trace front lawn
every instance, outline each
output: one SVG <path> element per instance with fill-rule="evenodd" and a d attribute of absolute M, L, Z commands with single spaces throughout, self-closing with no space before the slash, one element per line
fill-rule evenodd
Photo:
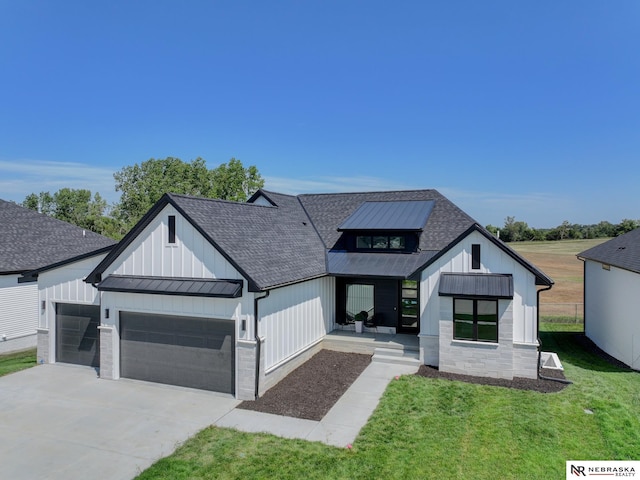
<path fill-rule="evenodd" d="M 575 332 L 541 332 L 544 351 L 557 351 L 565 368 L 565 375 L 575 383 L 557 393 L 546 394 L 413 376 L 405 376 L 391 382 L 379 406 L 351 449 L 330 447 L 319 443 L 282 439 L 270 435 L 245 433 L 213 427 L 204 430 L 188 441 L 172 455 L 159 461 L 140 475 L 140 479 L 324 478 L 364 479 L 381 478 L 494 479 L 498 478 L 533 479 L 565 478 L 565 460 L 636 460 L 640 458 L 640 377 L 639 373 L 615 367 L 586 350 Z"/>
<path fill-rule="evenodd" d="M 28 350 L 6 354 L 0 354 L 0 376 L 26 369 L 31 367 L 36 366 L 36 349 L 30 349 Z"/>

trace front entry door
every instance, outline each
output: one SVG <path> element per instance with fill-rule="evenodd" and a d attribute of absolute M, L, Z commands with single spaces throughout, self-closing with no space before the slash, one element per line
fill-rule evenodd
<path fill-rule="evenodd" d="M 419 282 L 412 280 L 403 280 L 399 282 L 400 294 L 400 306 L 398 314 L 398 325 L 397 329 L 398 333 L 419 333 L 420 304 L 419 299 Z"/>

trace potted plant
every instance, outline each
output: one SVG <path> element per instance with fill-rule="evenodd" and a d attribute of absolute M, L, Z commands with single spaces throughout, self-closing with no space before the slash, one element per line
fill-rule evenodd
<path fill-rule="evenodd" d="M 356 333 L 362 333 L 363 331 L 363 323 L 367 320 L 368 316 L 368 314 L 366 311 L 362 311 L 357 314 L 356 314 L 354 318 L 355 322 L 355 329 Z"/>

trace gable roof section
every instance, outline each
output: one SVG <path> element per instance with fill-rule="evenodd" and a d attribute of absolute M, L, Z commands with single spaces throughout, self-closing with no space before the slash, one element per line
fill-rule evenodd
<path fill-rule="evenodd" d="M 640 273 L 640 227 L 582 252 L 578 254 L 578 258 L 596 261 L 602 263 L 607 264 L 636 273 Z"/>
<path fill-rule="evenodd" d="M 428 259 L 429 260 L 417 269 L 422 270 L 429 266 L 444 255 L 459 242 L 473 231 L 477 231 L 484 236 L 500 249 L 535 276 L 536 280 L 536 285 L 550 286 L 554 284 L 553 280 L 514 250 L 507 245 L 502 241 L 496 238 L 482 226 L 475 222 L 465 231 L 455 239 L 447 246 Z"/>
<path fill-rule="evenodd" d="M 412 201 L 367 201 L 363 203 L 338 227 L 338 231 L 356 230 L 361 231 L 365 230 L 372 231 L 376 230 L 399 231 L 421 231 L 425 225 L 434 205 L 434 200 Z"/>
<path fill-rule="evenodd" d="M 0 274 L 15 274 L 28 272 L 54 264 L 63 263 L 69 259 L 83 256 L 115 244 L 114 240 L 65 222 L 53 218 L 7 201 L 0 200 Z"/>
<path fill-rule="evenodd" d="M 324 248 L 304 211 L 295 197 L 277 194 L 271 196 L 278 205 L 273 207 L 172 194 L 165 194 L 86 279 L 91 283 L 97 283 L 106 269 L 163 209 L 168 204 L 173 205 L 179 213 L 247 279 L 250 291 L 259 291 L 326 275 Z"/>

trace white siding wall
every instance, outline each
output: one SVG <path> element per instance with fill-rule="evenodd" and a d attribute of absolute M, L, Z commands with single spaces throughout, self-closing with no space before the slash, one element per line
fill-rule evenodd
<path fill-rule="evenodd" d="M 535 277 L 515 260 L 500 249 L 478 232 L 472 232 L 450 250 L 447 254 L 423 271 L 421 278 L 420 294 L 421 298 L 421 336 L 439 336 L 440 304 L 440 298 L 438 294 L 439 279 L 442 272 L 462 273 L 489 273 L 512 274 L 514 283 L 513 314 L 513 341 L 517 343 L 525 343 L 532 344 L 537 343 L 536 320 L 537 299 L 536 294 Z M 481 268 L 477 270 L 471 270 L 471 244 L 481 244 Z"/>
<path fill-rule="evenodd" d="M 19 275 L 0 275 L 0 352 L 13 350 L 12 344 L 21 348 L 35 345 L 35 336 L 38 323 L 38 287 L 37 282 L 18 284 Z M 19 343 L 19 339 L 33 334 L 33 341 L 28 344 Z"/>
<path fill-rule="evenodd" d="M 585 334 L 604 351 L 635 369 L 640 370 L 640 274 L 634 273 L 611 266 L 609 270 L 604 270 L 599 262 L 585 260 Z"/>
<path fill-rule="evenodd" d="M 259 302 L 260 326 L 260 336 L 265 338 L 265 367 L 267 372 L 292 357 L 321 340 L 327 333 L 333 329 L 335 320 L 335 278 L 325 277 L 277 289 L 271 291 L 269 297 Z"/>
<path fill-rule="evenodd" d="M 181 277 L 204 278 L 237 279 L 243 278 L 238 271 L 186 220 L 169 204 L 151 222 L 111 265 L 108 271 L 104 271 L 103 278 L 110 274 Z M 176 244 L 168 244 L 168 215 L 176 215 Z"/>
<path fill-rule="evenodd" d="M 62 266 L 58 268 L 41 273 L 38 279 L 40 302 L 45 301 L 46 309 L 40 312 L 39 328 L 53 328 L 55 319 L 55 303 L 89 304 L 98 305 L 100 301 L 98 289 L 83 281 L 87 276 L 102 260 L 106 254 L 102 254 Z"/>

